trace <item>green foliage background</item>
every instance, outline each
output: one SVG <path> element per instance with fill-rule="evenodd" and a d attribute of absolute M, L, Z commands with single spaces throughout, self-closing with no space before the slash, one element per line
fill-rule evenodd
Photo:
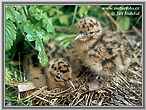
<path fill-rule="evenodd" d="M 5 62 L 6 66 L 5 77 L 7 83 L 5 84 L 9 84 L 11 80 L 16 79 L 14 80 L 22 81 L 21 74 L 20 70 L 10 63 L 12 60 L 17 51 L 22 51 L 27 53 L 27 50 L 31 48 L 38 51 L 38 58 L 41 65 L 44 66 L 48 64 L 48 60 L 44 49 L 44 42 L 46 42 L 49 40 L 53 40 L 58 43 L 59 43 L 59 45 L 65 48 L 69 46 L 76 35 L 76 30 L 73 24 L 81 18 L 87 16 L 92 16 L 97 18 L 105 29 L 120 30 L 118 29 L 125 31 L 131 30 L 134 26 L 141 30 L 142 17 L 140 16 L 111 16 L 116 22 L 118 26 L 117 28 L 109 18 L 105 13 L 105 9 L 104 11 L 103 8 L 108 7 L 116 7 L 116 5 L 113 6 L 103 5 L 98 6 L 94 5 L 39 5 L 5 5 L 4 9 L 5 13 L 4 22 L 5 26 L 4 30 L 5 48 Z M 30 102 L 26 104 L 25 104 L 18 100 L 16 96 L 16 92 L 10 92 L 12 93 L 8 92 L 14 90 L 10 87 L 6 89 L 6 100 L 12 104 L 13 105 L 31 105 Z M 112 10 L 106 10 L 106 12 L 110 14 Z M 142 14 L 140 10 L 140 15 Z M 131 7 L 135 7 L 134 5 Z M 141 10 L 141 6 L 139 6 L 140 8 Z"/>

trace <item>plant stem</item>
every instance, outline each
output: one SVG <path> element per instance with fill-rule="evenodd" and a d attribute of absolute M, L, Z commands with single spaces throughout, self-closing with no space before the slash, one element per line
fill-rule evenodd
<path fill-rule="evenodd" d="M 74 11 L 74 13 L 72 21 L 72 26 L 74 24 L 75 20 L 78 7 L 76 4 Z"/>

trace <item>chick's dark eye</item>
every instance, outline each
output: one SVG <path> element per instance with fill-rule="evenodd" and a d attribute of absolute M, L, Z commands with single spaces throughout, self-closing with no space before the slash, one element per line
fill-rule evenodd
<path fill-rule="evenodd" d="M 88 34 L 93 34 L 95 32 L 91 32 Z"/>
<path fill-rule="evenodd" d="M 80 34 L 83 34 L 83 31 L 80 31 Z"/>
<path fill-rule="evenodd" d="M 102 78 L 99 76 L 97 76 L 96 79 L 100 80 Z"/>
<path fill-rule="evenodd" d="M 102 60 L 101 64 L 104 65 L 106 65 L 108 61 L 109 60 L 105 59 L 103 60 Z"/>

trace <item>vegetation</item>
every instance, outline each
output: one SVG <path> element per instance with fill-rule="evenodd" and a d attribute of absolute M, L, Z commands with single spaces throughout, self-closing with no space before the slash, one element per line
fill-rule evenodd
<path fill-rule="evenodd" d="M 6 82 L 5 86 L 5 90 L 6 94 L 5 95 L 6 105 L 32 105 L 31 101 L 26 103 L 21 101 L 17 95 L 17 89 L 14 85 L 18 82 L 22 82 L 27 80 L 22 74 L 21 68 L 16 66 L 12 62 L 17 53 L 20 61 L 22 59 L 20 54 L 25 53 L 31 53 L 35 49 L 38 53 L 38 58 L 41 65 L 43 66 L 47 65 L 49 61 L 45 52 L 44 46 L 44 42 L 47 42 L 48 40 L 52 40 L 56 42 L 61 46 L 65 48 L 69 46 L 76 35 L 76 30 L 74 27 L 75 22 L 81 18 L 85 16 L 92 16 L 97 18 L 101 23 L 105 30 L 107 29 L 111 29 L 115 31 L 121 31 L 128 32 L 134 29 L 138 30 L 139 33 L 142 28 L 142 17 L 141 6 L 136 6 L 132 5 L 131 7 L 139 7 L 139 9 L 134 11 L 137 13 L 140 12 L 138 16 L 136 15 L 118 16 L 112 15 L 112 12 L 116 12 L 113 7 L 121 7 L 115 4 L 114 6 L 102 5 L 98 6 L 94 5 L 5 5 L 4 10 L 5 8 L 5 15 L 4 19 L 5 23 L 4 33 L 5 45 L 5 82 Z M 113 8 L 111 10 L 107 8 Z M 126 6 L 121 6 L 126 8 Z"/>

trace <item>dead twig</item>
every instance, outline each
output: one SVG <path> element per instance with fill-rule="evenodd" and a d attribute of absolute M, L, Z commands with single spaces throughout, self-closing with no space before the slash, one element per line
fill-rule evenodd
<path fill-rule="evenodd" d="M 49 101 L 41 97 L 36 95 L 35 97 L 40 99 L 49 103 Z"/>
<path fill-rule="evenodd" d="M 141 78 L 142 77 L 139 72 L 135 71 L 131 69 L 128 69 L 129 72 L 134 74 L 135 75 L 136 75 Z"/>
<path fill-rule="evenodd" d="M 136 33 L 139 37 L 142 37 L 142 33 L 134 26 L 132 28 Z"/>
<path fill-rule="evenodd" d="M 119 28 L 118 24 L 110 14 L 105 10 L 104 11 L 105 15 L 109 18 L 116 27 L 117 28 Z"/>
<path fill-rule="evenodd" d="M 98 106 L 101 106 L 104 100 L 104 98 L 102 98 L 98 104 Z"/>
<path fill-rule="evenodd" d="M 85 98 L 83 97 L 73 105 L 75 106 L 79 103 Z"/>

